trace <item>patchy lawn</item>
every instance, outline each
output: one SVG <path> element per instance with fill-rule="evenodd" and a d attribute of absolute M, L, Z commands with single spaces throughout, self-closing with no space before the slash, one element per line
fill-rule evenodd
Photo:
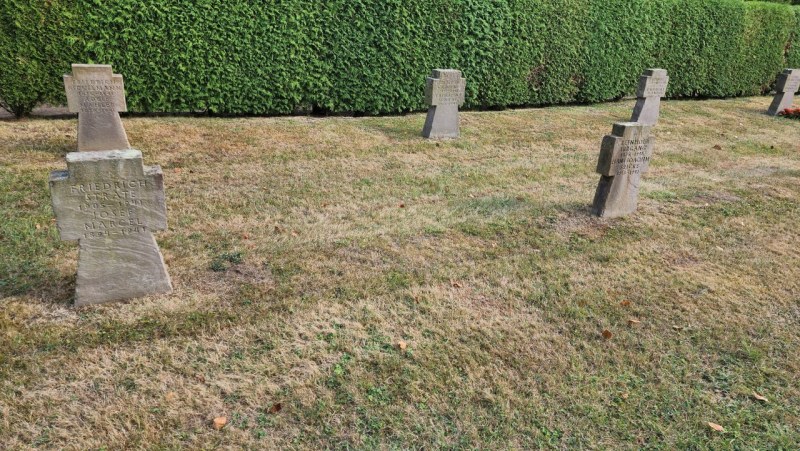
<path fill-rule="evenodd" d="M 461 140 L 436 143 L 418 137 L 425 115 L 372 118 L 125 118 L 129 138 L 150 163 L 164 167 L 170 229 L 156 234 L 176 288 L 174 294 L 78 310 L 71 306 L 77 262 L 76 244 L 59 242 L 49 202 L 48 171 L 65 168 L 64 155 L 76 146 L 76 120 L 48 119 L 0 123 L 0 448 L 107 449 L 138 448 L 600 448 L 798 448 L 800 434 L 800 122 L 764 116 L 770 100 L 764 97 L 729 100 L 665 102 L 650 173 L 644 177 L 639 213 L 623 220 L 602 220 L 588 216 L 598 177 L 594 170 L 601 140 L 614 122 L 628 120 L 633 102 L 463 114 Z M 210 426 L 218 415 L 229 418 L 221 432 Z"/>

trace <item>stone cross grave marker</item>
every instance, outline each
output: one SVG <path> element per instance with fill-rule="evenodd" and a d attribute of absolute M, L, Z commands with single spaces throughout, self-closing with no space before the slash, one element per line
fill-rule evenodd
<path fill-rule="evenodd" d="M 663 69 L 648 69 L 641 75 L 637 91 L 637 102 L 634 108 L 631 121 L 649 125 L 654 125 L 658 122 L 660 111 L 661 98 L 665 96 L 669 81 L 667 71 Z"/>
<path fill-rule="evenodd" d="M 604 136 L 597 168 L 597 172 L 601 174 L 601 179 L 598 185 L 593 205 L 593 214 L 602 217 L 619 217 L 633 213 L 637 208 L 639 189 L 642 174 L 647 172 L 652 154 L 654 141 L 651 132 L 652 126 L 639 123 L 630 122 L 626 123 L 614 123 L 611 135 Z"/>
<path fill-rule="evenodd" d="M 64 75 L 64 83 L 68 101 L 69 111 L 79 114 L 78 135 L 78 151 L 96 151 L 128 149 L 130 146 L 119 113 L 127 110 L 122 74 L 113 74 L 111 65 L 96 65 L 72 64 L 72 75 Z"/>
<path fill-rule="evenodd" d="M 425 92 L 426 102 L 429 106 L 429 109 L 423 131 L 423 137 L 432 139 L 453 138 L 459 137 L 459 107 L 465 102 L 465 93 L 466 81 L 459 70 L 447 69 L 434 69 L 431 77 L 427 78 L 427 83 Z"/>
<path fill-rule="evenodd" d="M 143 167 L 141 151 L 133 149 L 108 151 L 67 153 L 67 171 L 55 171 L 51 173 L 49 185 L 61 240 L 79 240 L 79 257 L 76 296 L 76 306 L 128 299 L 153 294 L 171 292 L 172 286 L 163 258 L 152 232 L 166 229 L 166 208 L 162 172 L 159 166 Z"/>
<path fill-rule="evenodd" d="M 787 109 L 792 107 L 794 96 L 800 88 L 800 69 L 787 69 L 779 76 L 776 87 L 776 94 L 768 111 L 768 115 L 775 116 Z"/>

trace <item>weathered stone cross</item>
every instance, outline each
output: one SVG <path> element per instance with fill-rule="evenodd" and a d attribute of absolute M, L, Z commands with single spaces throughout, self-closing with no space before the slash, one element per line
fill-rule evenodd
<path fill-rule="evenodd" d="M 775 116 L 787 109 L 792 107 L 795 93 L 800 89 L 800 69 L 787 69 L 779 76 L 776 87 L 776 94 L 768 111 L 769 115 Z"/>
<path fill-rule="evenodd" d="M 601 179 L 598 185 L 593 205 L 593 214 L 602 217 L 615 217 L 624 216 L 634 212 L 637 208 L 639 188 L 642 174 L 647 172 L 652 154 L 654 141 L 651 135 L 651 125 L 630 122 L 628 123 L 614 123 L 611 135 L 604 136 L 597 168 L 597 172 L 601 174 Z"/>
<path fill-rule="evenodd" d="M 654 125 L 658 122 L 660 111 L 661 98 L 665 96 L 669 81 L 667 71 L 663 69 L 646 69 L 640 79 L 637 91 L 637 101 L 632 115 L 631 122 L 637 122 L 648 125 Z"/>
<path fill-rule="evenodd" d="M 130 145 L 118 112 L 127 111 L 123 80 L 122 75 L 114 74 L 110 65 L 94 65 L 72 64 L 73 75 L 64 75 L 64 83 L 68 101 L 69 112 L 79 113 L 78 138 L 78 151 L 96 151 L 129 149 Z"/>
<path fill-rule="evenodd" d="M 465 102 L 465 93 L 466 81 L 459 70 L 447 69 L 434 69 L 431 77 L 427 78 L 427 83 L 425 92 L 426 102 L 429 106 L 429 109 L 423 131 L 423 137 L 436 139 L 447 138 L 456 138 L 460 135 L 459 124 L 459 107 Z"/>
<path fill-rule="evenodd" d="M 89 152 L 73 152 L 66 155 L 68 171 L 52 171 L 49 183 L 57 224 L 62 240 L 79 240 L 79 260 L 75 305 L 93 304 L 138 297 L 150 294 L 170 292 L 172 288 L 170 278 L 152 231 L 166 229 L 166 210 L 162 172 L 159 166 L 143 167 L 141 151 L 133 149 L 124 150 Z"/>

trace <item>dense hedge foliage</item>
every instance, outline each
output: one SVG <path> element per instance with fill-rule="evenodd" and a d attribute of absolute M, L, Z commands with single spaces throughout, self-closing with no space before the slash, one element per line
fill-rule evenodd
<path fill-rule="evenodd" d="M 674 97 L 747 95 L 765 92 L 788 62 L 800 66 L 800 7 L 738 0 L 353 0 L 134 0 L 119 2 L 96 0 L 0 0 L 0 101 L 4 107 L 23 115 L 39 102 L 64 102 L 61 74 L 70 72 L 70 62 L 108 63 L 125 76 L 129 110 L 141 112 L 204 112 L 234 114 L 288 114 L 312 111 L 336 113 L 391 113 L 422 109 L 425 78 L 434 67 L 459 67 L 468 79 L 467 107 L 479 108 L 603 101 L 631 94 L 642 69 L 656 66 L 668 69 L 672 78 L 668 95 Z"/>
<path fill-rule="evenodd" d="M 796 20 L 796 25 L 794 28 L 794 37 L 790 45 L 788 57 L 788 63 L 787 65 L 791 68 L 800 68 L 800 6 L 796 6 L 798 7 L 794 7 Z"/>

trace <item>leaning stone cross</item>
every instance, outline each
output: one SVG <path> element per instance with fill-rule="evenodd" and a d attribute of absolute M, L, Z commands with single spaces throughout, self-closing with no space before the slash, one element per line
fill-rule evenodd
<path fill-rule="evenodd" d="M 602 217 L 615 217 L 624 216 L 634 212 L 637 208 L 639 188 L 642 175 L 648 170 L 652 154 L 654 141 L 651 135 L 651 125 L 630 122 L 628 123 L 614 123 L 611 135 L 604 137 L 602 144 L 597 170 L 601 177 L 593 203 L 593 214 Z"/>
<path fill-rule="evenodd" d="M 465 93 L 466 81 L 459 70 L 447 69 L 435 69 L 431 77 L 427 78 L 427 83 L 425 92 L 426 102 L 429 106 L 429 109 L 423 131 L 423 137 L 436 139 L 445 138 L 457 138 L 459 134 L 459 107 L 465 102 Z"/>
<path fill-rule="evenodd" d="M 72 75 L 64 75 L 64 83 L 68 101 L 69 111 L 79 114 L 78 133 L 78 151 L 94 151 L 128 149 L 130 145 L 118 112 L 127 111 L 123 80 L 122 75 L 114 74 L 110 65 L 94 65 L 72 64 Z"/>
<path fill-rule="evenodd" d="M 776 94 L 768 111 L 768 115 L 775 116 L 787 109 L 792 107 L 795 93 L 800 89 L 800 69 L 787 69 L 779 76 L 776 87 Z"/>
<path fill-rule="evenodd" d="M 665 96 L 669 81 L 667 71 L 663 69 L 646 69 L 640 79 L 637 91 L 637 101 L 632 115 L 631 122 L 637 122 L 649 125 L 654 125 L 658 122 L 660 110 L 661 98 Z"/>
<path fill-rule="evenodd" d="M 49 184 L 59 232 L 62 240 L 79 240 L 79 260 L 75 303 L 79 306 L 133 298 L 151 294 L 171 292 L 172 286 L 163 258 L 152 232 L 166 229 L 166 208 L 162 172 L 159 166 L 143 167 L 141 151 L 133 149 L 123 150 L 88 152 L 73 152 L 66 155 L 68 171 L 52 171 Z"/>

